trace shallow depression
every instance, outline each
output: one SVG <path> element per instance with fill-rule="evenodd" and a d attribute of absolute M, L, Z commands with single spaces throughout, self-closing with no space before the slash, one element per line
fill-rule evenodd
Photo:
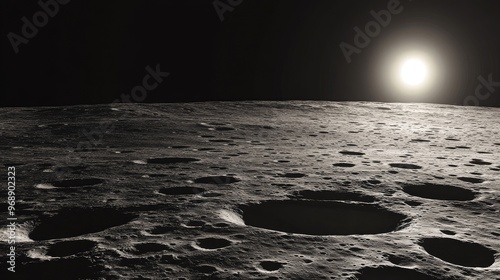
<path fill-rule="evenodd" d="M 352 204 L 333 201 L 286 200 L 282 201 L 266 201 L 259 204 L 241 205 L 242 217 L 245 224 L 256 227 L 284 232 L 314 235 L 339 235 L 362 234 L 374 234 L 391 232 L 399 229 L 407 218 L 405 215 L 393 212 L 375 205 L 361 204 Z"/>

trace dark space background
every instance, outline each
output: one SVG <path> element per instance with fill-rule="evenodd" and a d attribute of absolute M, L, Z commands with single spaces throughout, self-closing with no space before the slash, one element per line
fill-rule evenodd
<path fill-rule="evenodd" d="M 19 45 L 19 53 L 15 54 L 7 36 L 10 31 L 21 35 L 22 17 L 32 18 L 33 14 L 41 9 L 37 1 L 17 0 L 3 0 L 1 4 L 1 106 L 37 106 L 110 103 L 122 94 L 130 94 L 132 88 L 140 84 L 147 73 L 145 67 L 159 64 L 162 71 L 170 72 L 170 76 L 154 90 L 148 93 L 145 103 L 221 100 L 309 100 L 407 102 L 429 102 L 461 105 L 465 97 L 472 94 L 479 83 L 477 77 L 492 74 L 494 81 L 500 81 L 500 4 L 499 0 L 465 1 L 402 0 L 403 12 L 393 16 L 391 21 L 361 54 L 353 56 L 353 62 L 348 64 L 338 45 L 343 41 L 353 45 L 354 27 L 363 28 L 372 18 L 369 11 L 386 9 L 389 0 L 376 1 L 292 0 L 244 0 L 230 12 L 225 12 L 221 23 L 211 0 L 151 0 L 123 1 L 72 0 L 67 5 L 60 5 L 60 10 L 28 43 Z M 441 39 L 454 47 L 453 55 L 454 63 L 448 66 L 451 78 L 431 96 L 410 99 L 384 95 L 374 79 L 373 60 L 385 39 L 410 27 L 426 28 L 438 33 Z M 500 86 L 497 91 L 478 105 L 500 107 Z"/>

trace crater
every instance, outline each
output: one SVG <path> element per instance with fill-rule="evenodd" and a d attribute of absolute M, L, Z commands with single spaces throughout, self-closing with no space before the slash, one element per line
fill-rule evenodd
<path fill-rule="evenodd" d="M 133 253 L 137 255 L 147 254 L 148 253 L 165 251 L 166 250 L 170 248 L 166 245 L 157 243 L 139 243 L 140 244 L 136 244 L 134 247 Z"/>
<path fill-rule="evenodd" d="M 90 260 L 85 258 L 73 258 L 69 259 L 58 259 L 40 262 L 23 264 L 23 269 L 16 269 L 14 279 L 63 279 L 67 280 L 88 279 L 103 279 L 104 273 L 104 267 L 96 264 Z"/>
<path fill-rule="evenodd" d="M 206 274 L 210 274 L 215 272 L 218 271 L 217 268 L 211 265 L 208 265 L 204 264 L 196 267 L 196 270 L 202 273 Z"/>
<path fill-rule="evenodd" d="M 362 234 L 373 234 L 391 232 L 400 229 L 407 218 L 406 216 L 371 204 L 353 204 L 331 201 L 291 200 L 278 201 L 272 200 L 257 204 L 241 205 L 242 218 L 245 224 L 250 226 L 283 232 L 311 235 L 339 235 Z"/>
<path fill-rule="evenodd" d="M 484 180 L 479 178 L 465 177 L 460 177 L 456 178 L 458 179 L 465 182 L 477 184 L 479 183 L 483 183 L 484 181 Z"/>
<path fill-rule="evenodd" d="M 217 249 L 223 248 L 228 246 L 231 245 L 231 241 L 221 238 L 210 237 L 208 238 L 204 238 L 198 239 L 197 238 L 196 243 L 200 248 L 212 250 Z"/>
<path fill-rule="evenodd" d="M 105 182 L 105 180 L 97 178 L 87 178 L 83 179 L 71 179 L 58 181 L 54 181 L 50 183 L 52 185 L 59 188 L 66 188 L 79 187 L 90 186 L 100 184 Z"/>
<path fill-rule="evenodd" d="M 289 172 L 291 173 L 286 173 L 281 175 L 282 177 L 291 178 L 302 178 L 307 176 L 306 174 L 295 172 Z"/>
<path fill-rule="evenodd" d="M 149 233 L 154 234 L 165 234 L 171 232 L 172 232 L 177 229 L 176 228 L 172 226 L 157 226 L 155 227 L 149 231 Z"/>
<path fill-rule="evenodd" d="M 407 169 L 421 169 L 422 167 L 418 165 L 413 164 L 401 163 L 390 163 L 389 165 L 392 167 L 396 168 Z"/>
<path fill-rule="evenodd" d="M 345 155 L 360 156 L 364 155 L 366 154 L 362 152 L 346 151 L 341 151 L 338 153 Z"/>
<path fill-rule="evenodd" d="M 71 241 L 64 241 L 52 244 L 47 251 L 47 255 L 54 257 L 63 257 L 73 255 L 84 252 L 90 251 L 95 247 L 97 243 L 93 241 L 87 240 L 75 240 Z"/>
<path fill-rule="evenodd" d="M 196 187 L 169 187 L 167 188 L 163 188 L 158 191 L 161 193 L 167 195 L 186 195 L 197 194 L 201 193 L 205 191 L 205 189 Z"/>
<path fill-rule="evenodd" d="M 419 244 L 430 254 L 446 262 L 467 267 L 490 267 L 495 261 L 495 257 L 494 259 L 495 252 L 480 244 L 469 242 L 465 242 L 449 238 L 424 238 L 419 241 Z"/>
<path fill-rule="evenodd" d="M 479 159 L 472 159 L 469 163 L 477 165 L 491 165 L 492 163 L 484 161 L 485 160 Z"/>
<path fill-rule="evenodd" d="M 283 266 L 283 264 L 279 262 L 273 261 L 263 261 L 259 263 L 261 264 L 260 265 L 264 270 L 269 271 L 276 271 L 282 268 Z"/>
<path fill-rule="evenodd" d="M 340 200 L 351 201 L 368 202 L 372 202 L 375 200 L 373 197 L 357 193 L 337 191 L 325 190 L 315 191 L 309 190 L 300 191 L 295 193 L 295 197 L 304 199 L 319 200 Z"/>
<path fill-rule="evenodd" d="M 429 199 L 444 200 L 449 200 L 466 201 L 474 199 L 475 195 L 473 191 L 466 189 L 458 187 L 446 185 L 435 184 L 429 183 L 413 185 L 407 185 L 403 186 L 403 191 L 411 195 Z"/>
<path fill-rule="evenodd" d="M 149 159 L 148 158 L 147 163 L 154 164 L 170 164 L 187 163 L 199 161 L 199 159 L 193 158 L 172 157 L 171 157 L 167 157 L 163 158 L 155 158 Z"/>
<path fill-rule="evenodd" d="M 374 267 L 376 268 L 368 267 L 364 268 L 360 270 L 357 276 L 357 280 L 398 280 L 402 279 L 409 280 L 439 280 L 442 278 L 437 278 L 417 271 L 413 269 L 409 269 L 397 267 L 386 266 Z"/>
<path fill-rule="evenodd" d="M 66 208 L 52 216 L 45 216 L 40 219 L 40 223 L 33 230 L 29 235 L 31 239 L 36 241 L 60 238 L 65 238 L 78 236 L 90 233 L 100 232 L 109 228 L 125 224 L 129 222 L 136 217 L 135 215 L 127 214 L 120 210 L 109 208 Z"/>
<path fill-rule="evenodd" d="M 336 163 L 332 165 L 338 167 L 343 167 L 348 168 L 356 166 L 354 165 L 356 164 L 348 163 Z"/>
<path fill-rule="evenodd" d="M 229 184 L 237 182 L 241 181 L 240 180 L 234 177 L 230 176 L 206 176 L 208 177 L 203 177 L 195 179 L 194 181 L 195 183 L 208 184 Z"/>

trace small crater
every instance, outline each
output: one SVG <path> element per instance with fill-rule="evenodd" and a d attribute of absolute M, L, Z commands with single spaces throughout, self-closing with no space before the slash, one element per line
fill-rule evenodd
<path fill-rule="evenodd" d="M 320 200 L 338 200 L 353 201 L 368 202 L 372 202 L 375 200 L 373 197 L 357 193 L 337 191 L 325 190 L 318 191 L 304 190 L 305 191 L 300 191 L 295 194 L 295 197 L 303 199 Z"/>
<path fill-rule="evenodd" d="M 355 164 L 349 163 L 336 163 L 332 165 L 338 167 L 350 168 L 355 166 Z"/>
<path fill-rule="evenodd" d="M 81 187 L 90 186 L 100 184 L 105 182 L 105 180 L 97 178 L 87 178 L 85 179 L 72 179 L 57 181 L 50 182 L 50 184 L 58 188 L 64 188 Z"/>
<path fill-rule="evenodd" d="M 209 142 L 218 143 L 231 143 L 235 141 L 228 139 L 227 139 L 210 139 Z"/>
<path fill-rule="evenodd" d="M 362 152 L 346 151 L 341 151 L 338 153 L 345 155 L 360 156 L 364 155 L 366 154 Z"/>
<path fill-rule="evenodd" d="M 263 202 L 259 204 L 241 205 L 240 208 L 243 220 L 246 225 L 283 232 L 313 235 L 339 235 L 362 234 L 373 234 L 391 232 L 400 229 L 407 218 L 406 216 L 371 204 L 353 204 L 331 201 L 291 200 L 278 201 L 272 200 Z"/>
<path fill-rule="evenodd" d="M 292 172 L 290 173 L 286 173 L 281 175 L 282 177 L 291 178 L 302 178 L 308 176 L 305 174 L 296 172 Z"/>
<path fill-rule="evenodd" d="M 276 271 L 282 268 L 283 266 L 283 264 L 279 262 L 275 261 L 263 261 L 258 264 L 265 270 L 268 271 Z"/>
<path fill-rule="evenodd" d="M 97 244 L 96 242 L 88 240 L 76 240 L 72 241 L 64 241 L 52 244 L 47 251 L 47 256 L 58 257 L 63 257 L 73 255 L 80 253 L 89 251 L 93 249 Z"/>
<path fill-rule="evenodd" d="M 484 180 L 479 178 L 465 177 L 460 177 L 456 178 L 458 179 L 465 182 L 477 184 L 479 183 L 483 183 L 484 181 Z"/>
<path fill-rule="evenodd" d="M 392 167 L 396 168 L 409 169 L 421 169 L 422 167 L 418 165 L 413 164 L 399 163 L 390 163 L 389 165 Z"/>
<path fill-rule="evenodd" d="M 422 205 L 422 203 L 417 201 L 404 201 L 404 203 L 410 206 L 414 207 Z"/>
<path fill-rule="evenodd" d="M 228 239 L 210 237 L 208 238 L 204 238 L 198 239 L 197 238 L 196 243 L 200 248 L 212 250 L 217 249 L 223 248 L 231 245 L 231 241 L 227 240 Z"/>
<path fill-rule="evenodd" d="M 403 186 L 403 191 L 411 195 L 429 199 L 444 200 L 454 200 L 463 201 L 474 200 L 475 196 L 474 192 L 463 188 L 452 186 L 436 184 L 428 183 L 423 184 L 413 185 L 407 185 Z"/>
<path fill-rule="evenodd" d="M 402 279 L 409 280 L 440 280 L 440 278 L 436 278 L 432 276 L 419 272 L 413 269 L 402 268 L 398 267 L 380 266 L 375 268 L 367 267 L 364 268 L 359 271 L 357 277 L 358 280 L 398 280 Z"/>
<path fill-rule="evenodd" d="M 225 127 L 223 126 L 221 127 L 216 127 L 215 130 L 220 131 L 231 131 L 235 130 L 235 128 L 226 126 Z"/>
<path fill-rule="evenodd" d="M 156 243 L 141 243 L 134 245 L 134 247 L 133 254 L 140 255 L 155 252 L 159 252 L 164 251 L 170 249 L 167 245 Z"/>
<path fill-rule="evenodd" d="M 426 143 L 430 142 L 430 140 L 422 139 L 413 139 L 409 142 L 414 143 Z"/>
<path fill-rule="evenodd" d="M 206 176 L 208 177 L 203 177 L 195 179 L 194 181 L 195 183 L 208 184 L 218 184 L 216 185 L 223 184 L 229 184 L 241 181 L 239 179 L 231 176 Z"/>
<path fill-rule="evenodd" d="M 169 187 L 167 188 L 163 188 L 158 191 L 161 193 L 167 195 L 186 195 L 199 194 L 206 191 L 204 190 L 206 189 L 195 187 Z"/>
<path fill-rule="evenodd" d="M 200 272 L 205 274 L 209 274 L 213 273 L 217 271 L 217 268 L 213 266 L 204 264 L 205 265 L 200 265 L 196 267 L 196 270 Z"/>
<path fill-rule="evenodd" d="M 423 238 L 419 243 L 428 253 L 444 261 L 458 265 L 470 267 L 489 267 L 495 262 L 494 251 L 476 243 L 459 241 L 459 240 L 448 238 Z"/>
<path fill-rule="evenodd" d="M 170 164 L 187 163 L 199 161 L 200 160 L 195 158 L 191 158 L 171 157 L 167 157 L 165 158 L 155 158 L 149 159 L 148 158 L 147 163 L 154 164 Z"/>
<path fill-rule="evenodd" d="M 441 232 L 447 235 L 455 235 L 456 233 L 454 231 L 448 230 L 441 230 Z"/>
<path fill-rule="evenodd" d="M 175 227 L 165 226 L 158 226 L 148 231 L 152 234 L 165 234 L 171 232 L 172 232 L 176 229 Z"/>
<path fill-rule="evenodd" d="M 472 164 L 479 165 L 492 165 L 492 163 L 484 161 L 480 159 L 473 159 L 469 162 Z"/>
<path fill-rule="evenodd" d="M 56 215 L 42 217 L 39 224 L 33 230 L 29 235 L 31 239 L 36 241 L 79 236 L 90 233 L 100 232 L 109 228 L 125 224 L 133 220 L 136 216 L 131 214 L 127 214 L 120 210 L 109 208 L 67 208 L 60 210 Z"/>
<path fill-rule="evenodd" d="M 379 180 L 367 180 L 366 182 L 370 184 L 377 185 L 383 183 Z"/>
<path fill-rule="evenodd" d="M 389 255 L 388 258 L 389 262 L 390 262 L 396 265 L 402 265 L 402 266 L 411 264 L 412 262 L 412 260 L 408 258 L 400 256 L 393 255 Z"/>

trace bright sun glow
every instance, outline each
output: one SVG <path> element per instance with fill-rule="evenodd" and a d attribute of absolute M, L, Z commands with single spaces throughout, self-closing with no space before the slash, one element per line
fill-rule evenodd
<path fill-rule="evenodd" d="M 400 77 L 403 83 L 409 86 L 417 86 L 421 85 L 425 82 L 427 75 L 427 67 L 424 61 L 418 58 L 411 58 L 404 61 L 403 62 L 400 69 Z"/>

